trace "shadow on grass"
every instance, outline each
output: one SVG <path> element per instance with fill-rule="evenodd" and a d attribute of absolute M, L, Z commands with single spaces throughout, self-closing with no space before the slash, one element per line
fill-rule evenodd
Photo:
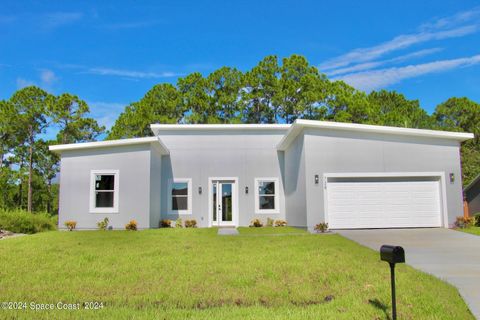
<path fill-rule="evenodd" d="M 369 299 L 369 304 L 373 306 L 378 309 L 383 311 L 387 320 L 391 320 L 390 316 L 388 313 L 388 309 L 387 305 L 386 305 L 377 299 Z"/>

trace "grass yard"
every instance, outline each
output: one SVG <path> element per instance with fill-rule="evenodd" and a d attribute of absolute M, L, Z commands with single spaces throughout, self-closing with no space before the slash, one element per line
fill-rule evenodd
<path fill-rule="evenodd" d="M 455 230 L 460 231 L 476 235 L 480 235 L 480 227 L 478 227 L 472 226 L 474 227 L 462 228 L 457 229 Z"/>
<path fill-rule="evenodd" d="M 1 318 L 22 318 L 49 319 L 69 318 L 126 319 L 388 319 L 390 312 L 390 289 L 388 264 L 379 261 L 378 253 L 358 245 L 337 235 L 284 234 L 280 236 L 259 235 L 268 232 L 300 232 L 292 228 L 241 230 L 239 236 L 218 236 L 215 229 L 163 229 L 134 232 L 120 231 L 49 232 L 0 241 L 0 301 L 32 302 L 39 303 L 70 303 L 98 301 L 103 302 L 103 310 L 60 310 L 42 311 L 22 310 L 0 310 Z M 435 278 L 401 264 L 397 269 L 398 319 L 474 319 L 455 288 Z"/>

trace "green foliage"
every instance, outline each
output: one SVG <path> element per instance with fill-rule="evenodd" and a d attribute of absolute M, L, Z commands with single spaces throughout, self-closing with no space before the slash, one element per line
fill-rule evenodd
<path fill-rule="evenodd" d="M 256 218 L 257 219 L 253 219 L 250 223 L 250 227 L 263 227 L 263 224 L 260 219 Z"/>
<path fill-rule="evenodd" d="M 107 230 L 109 222 L 108 216 L 107 218 L 106 216 L 103 220 L 97 223 L 97 226 L 99 230 Z"/>
<path fill-rule="evenodd" d="M 480 227 L 480 212 L 473 214 L 474 224 L 475 226 Z"/>
<path fill-rule="evenodd" d="M 181 96 L 177 89 L 172 84 L 160 84 L 155 86 L 145 94 L 145 95 L 140 101 L 130 104 L 119 117 L 112 128 L 107 139 L 115 139 L 152 136 L 150 125 L 154 123 L 178 123 L 183 119 L 184 113 Z"/>
<path fill-rule="evenodd" d="M 191 219 L 189 220 L 185 220 L 185 228 L 196 228 L 197 226 L 197 221 L 195 219 Z"/>
<path fill-rule="evenodd" d="M 161 228 L 170 228 L 172 223 L 172 221 L 168 219 L 164 219 L 160 221 L 159 226 Z"/>
<path fill-rule="evenodd" d="M 0 229 L 7 230 L 16 233 L 24 233 L 31 234 L 45 231 L 56 230 L 57 226 L 57 217 L 51 215 L 47 213 L 30 213 L 23 210 L 0 210 Z"/>
<path fill-rule="evenodd" d="M 178 218 L 175 222 L 175 227 L 178 228 L 183 228 L 183 222 L 181 218 Z"/>
<path fill-rule="evenodd" d="M 125 229 L 129 231 L 137 231 L 137 221 L 133 219 L 134 220 L 130 220 L 125 226 Z"/>

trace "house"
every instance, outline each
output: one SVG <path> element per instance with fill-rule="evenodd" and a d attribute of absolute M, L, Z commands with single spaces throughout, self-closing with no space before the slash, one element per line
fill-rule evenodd
<path fill-rule="evenodd" d="M 59 220 L 60 228 L 68 220 L 76 220 L 78 229 L 92 229 L 106 216 L 114 228 L 123 228 L 130 219 L 136 219 L 140 228 L 157 228 L 161 219 L 195 219 L 200 227 L 223 226 L 248 226 L 253 218 L 286 219 L 289 225 L 312 228 L 316 223 L 327 222 L 332 229 L 365 228 L 450 227 L 457 216 L 462 215 L 463 200 L 459 149 L 461 142 L 474 137 L 468 133 L 438 131 L 306 120 L 297 120 L 294 124 L 182 125 L 152 124 L 153 137 L 50 146 L 50 150 L 61 153 Z"/>
<path fill-rule="evenodd" d="M 468 205 L 470 215 L 472 216 L 477 213 L 480 213 L 480 175 L 478 175 L 464 190 L 464 195 Z"/>

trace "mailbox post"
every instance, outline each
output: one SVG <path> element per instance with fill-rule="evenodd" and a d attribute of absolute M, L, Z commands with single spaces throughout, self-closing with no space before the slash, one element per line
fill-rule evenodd
<path fill-rule="evenodd" d="M 395 280 L 395 263 L 405 263 L 405 255 L 403 247 L 397 246 L 387 245 L 383 245 L 380 249 L 380 256 L 382 261 L 388 262 L 390 266 L 391 276 L 391 281 L 392 303 L 392 320 L 397 320 L 396 313 L 396 303 Z"/>

